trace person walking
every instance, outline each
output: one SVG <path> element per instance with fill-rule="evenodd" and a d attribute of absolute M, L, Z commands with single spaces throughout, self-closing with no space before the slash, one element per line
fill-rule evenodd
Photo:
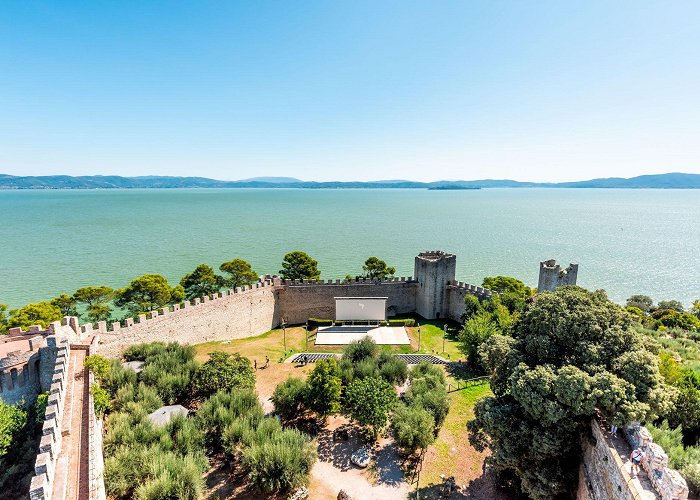
<path fill-rule="evenodd" d="M 634 449 L 630 455 L 630 460 L 631 458 L 632 463 L 631 467 L 632 477 L 635 478 L 639 472 L 641 463 L 643 458 L 645 454 L 643 450 L 639 448 Z"/>
<path fill-rule="evenodd" d="M 257 360 L 254 360 L 254 370 L 257 370 Z"/>
<path fill-rule="evenodd" d="M 268 368 L 269 366 L 269 356 L 266 355 L 266 359 L 265 368 Z"/>

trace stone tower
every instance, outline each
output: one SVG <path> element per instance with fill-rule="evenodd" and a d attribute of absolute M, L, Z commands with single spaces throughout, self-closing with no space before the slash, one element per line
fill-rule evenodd
<path fill-rule="evenodd" d="M 557 264 L 555 259 L 551 259 L 546 261 L 540 262 L 538 288 L 538 292 L 549 291 L 554 291 L 557 287 L 567 285 L 576 285 L 577 280 L 578 264 L 571 263 L 567 268 L 563 269 Z"/>
<path fill-rule="evenodd" d="M 456 273 L 456 256 L 440 251 L 427 251 L 419 254 L 415 259 L 415 276 L 420 286 L 417 292 L 416 301 L 416 313 L 428 319 L 447 317 L 447 282 L 454 281 Z"/>

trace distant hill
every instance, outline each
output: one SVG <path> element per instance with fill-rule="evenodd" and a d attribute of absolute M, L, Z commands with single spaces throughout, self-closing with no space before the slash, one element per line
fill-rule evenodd
<path fill-rule="evenodd" d="M 236 181 L 224 181 L 200 177 L 145 176 L 133 177 L 109 176 L 98 175 L 92 176 L 16 176 L 0 174 L 0 189 L 109 189 L 120 188 L 124 189 L 147 188 L 295 188 L 316 189 L 389 188 L 420 189 L 439 188 L 443 190 L 466 188 L 525 188 L 529 187 L 552 188 L 617 188 L 638 189 L 642 188 L 659 189 L 700 189 L 700 174 L 667 173 L 654 175 L 644 175 L 631 178 L 604 178 L 573 182 L 553 183 L 541 183 L 491 179 L 424 182 L 401 180 L 342 182 L 312 182 L 290 177 L 257 177 Z"/>

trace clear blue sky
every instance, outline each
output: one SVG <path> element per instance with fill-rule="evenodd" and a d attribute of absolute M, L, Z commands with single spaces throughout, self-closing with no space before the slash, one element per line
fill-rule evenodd
<path fill-rule="evenodd" d="M 700 2 L 642 2 L 360 1 L 226 2 L 186 1 L 9 1 L 3 2 L 0 20 L 0 172 L 14 174 L 199 175 L 229 180 L 264 175 L 294 176 L 309 180 L 436 179 L 512 178 L 522 180 L 564 180 L 678 171 L 700 173 Z"/>

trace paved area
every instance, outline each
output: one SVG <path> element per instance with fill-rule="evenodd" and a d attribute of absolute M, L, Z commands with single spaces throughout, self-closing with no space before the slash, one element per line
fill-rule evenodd
<path fill-rule="evenodd" d="M 641 467 L 639 474 L 631 478 L 632 483 L 640 494 L 642 500 L 656 500 L 661 498 L 652 485 L 646 471 Z M 623 431 L 619 430 L 617 435 L 613 436 L 609 436 L 611 444 L 615 448 L 623 462 L 626 470 L 631 476 L 631 461 L 629 457 L 632 450 L 628 442 L 622 437 Z"/>
<path fill-rule="evenodd" d="M 445 365 L 449 363 L 448 361 L 444 359 L 434 355 L 422 354 L 395 354 L 395 356 L 399 358 L 404 360 L 408 364 L 417 364 L 421 362 L 427 362 L 433 364 L 441 364 Z"/>
<path fill-rule="evenodd" d="M 382 326 L 378 327 L 356 326 L 331 326 L 318 328 L 315 341 L 315 345 L 344 345 L 361 339 L 367 336 L 371 337 L 378 345 L 409 345 L 410 341 L 404 326 L 394 327 Z"/>
<path fill-rule="evenodd" d="M 83 364 L 86 354 L 86 350 L 71 349 L 70 354 L 68 382 L 69 386 L 66 395 L 62 428 L 62 438 L 61 449 L 57 460 L 52 499 L 89 500 L 88 425 L 89 383 Z"/>

